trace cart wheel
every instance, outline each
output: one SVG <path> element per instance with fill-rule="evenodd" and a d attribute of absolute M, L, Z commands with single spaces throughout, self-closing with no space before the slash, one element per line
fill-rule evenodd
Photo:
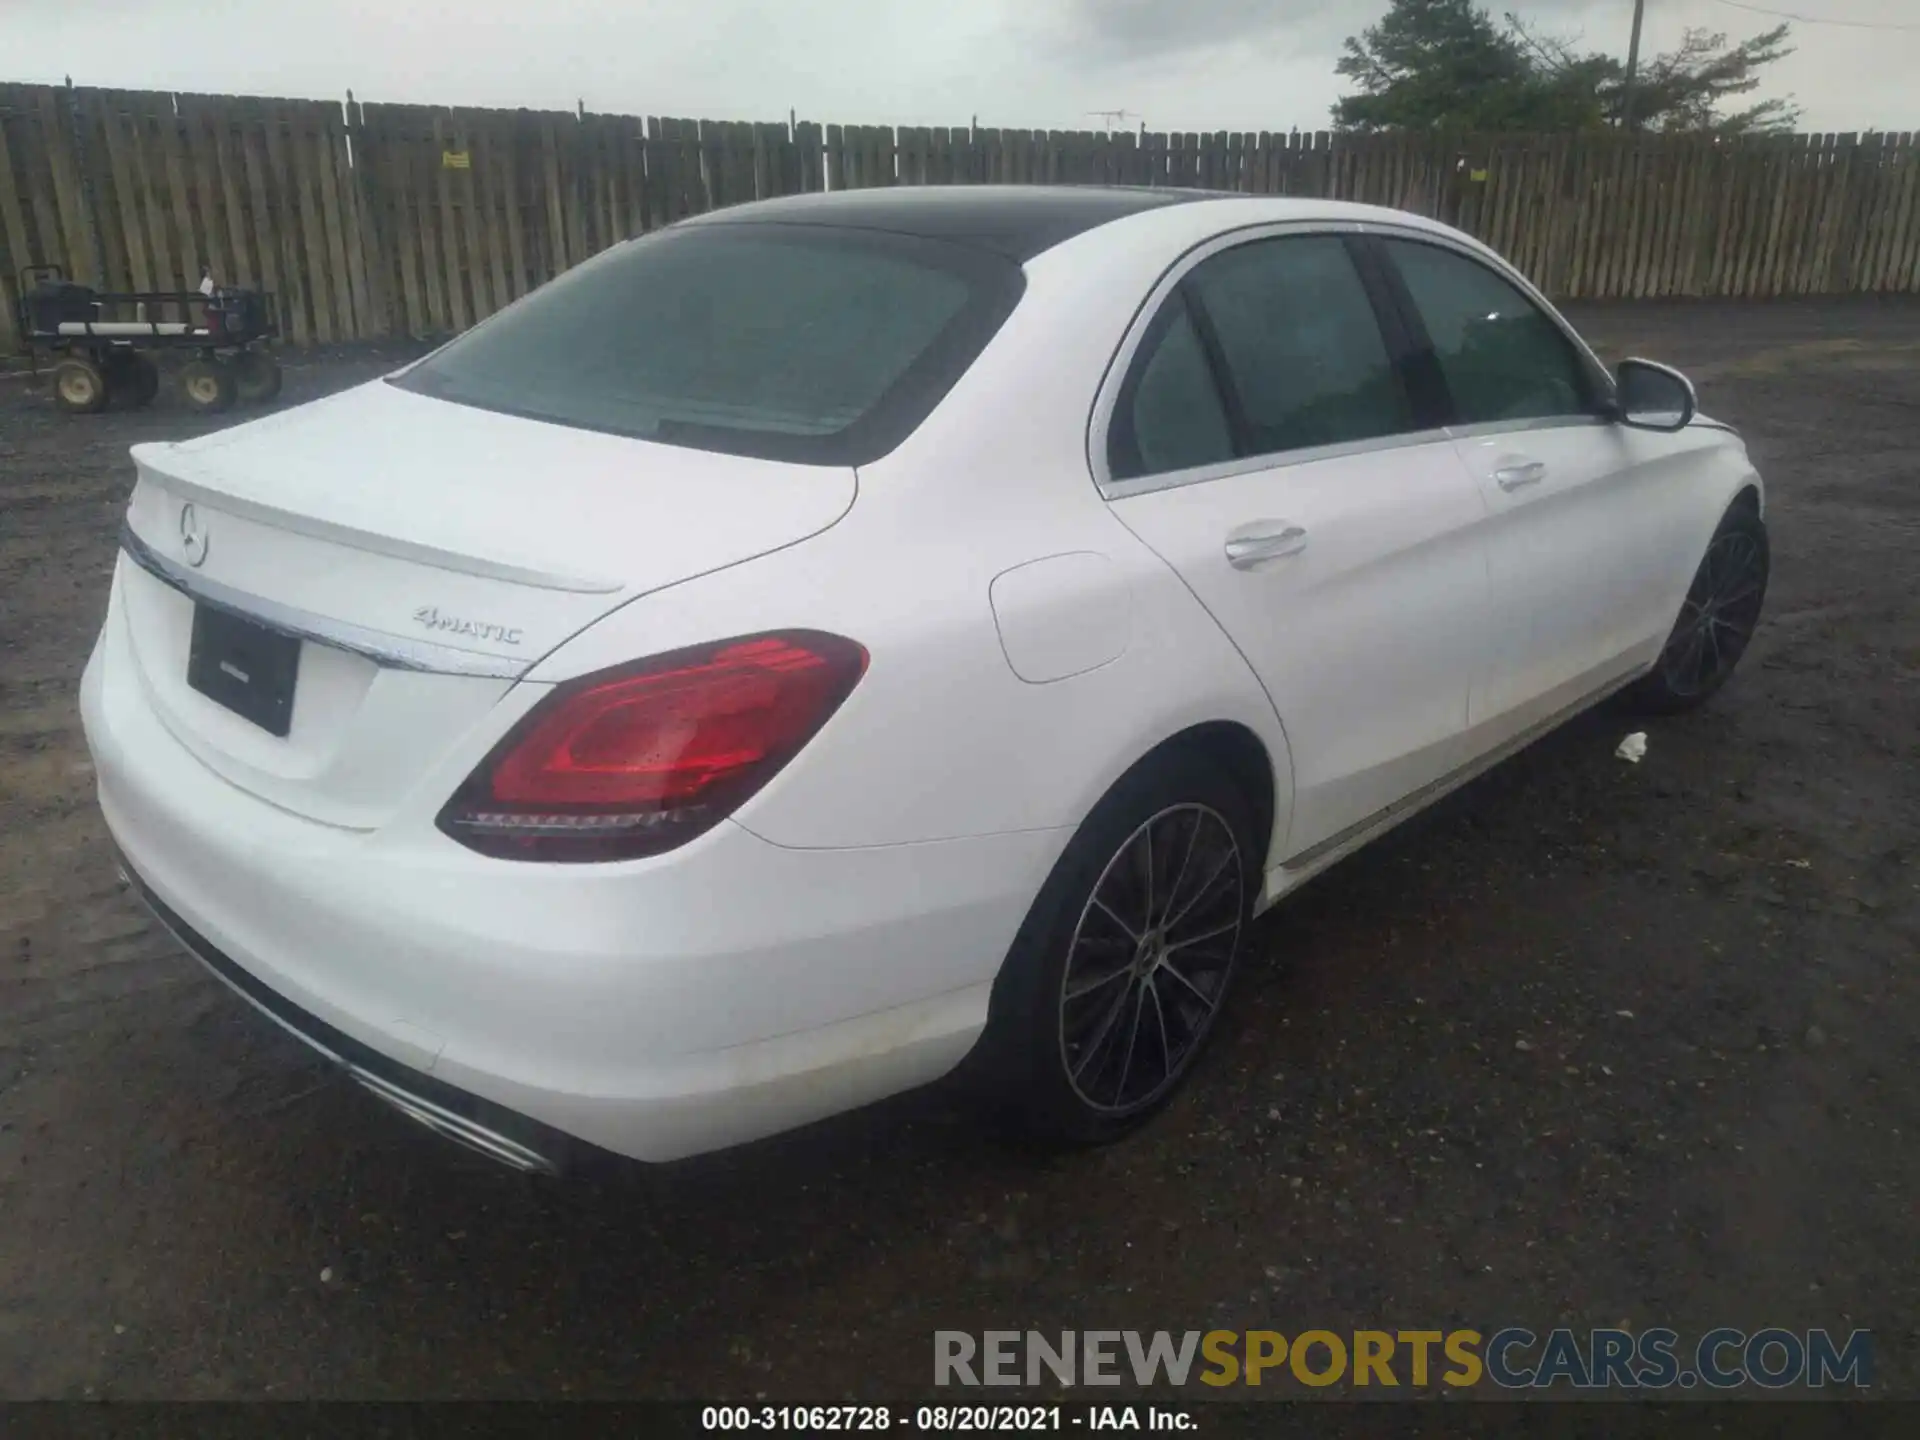
<path fill-rule="evenodd" d="M 69 413 L 95 413 L 105 408 L 109 393 L 106 379 L 100 368 L 90 360 L 76 356 L 68 356 L 55 365 L 53 372 L 53 388 L 56 407 Z"/>
<path fill-rule="evenodd" d="M 231 367 L 217 360 L 196 359 L 184 366 L 180 374 L 181 392 L 189 408 L 195 411 L 209 413 L 224 411 L 231 407 L 236 397 L 237 389 L 235 377 Z"/>
<path fill-rule="evenodd" d="M 248 350 L 238 353 L 232 364 L 239 400 L 248 403 L 262 403 L 272 400 L 280 393 L 282 385 L 282 371 L 276 361 L 266 353 Z"/>
<path fill-rule="evenodd" d="M 112 403 L 135 409 L 145 407 L 156 397 L 159 387 L 158 368 L 150 358 L 130 350 L 115 350 L 107 359 L 105 373 Z"/>

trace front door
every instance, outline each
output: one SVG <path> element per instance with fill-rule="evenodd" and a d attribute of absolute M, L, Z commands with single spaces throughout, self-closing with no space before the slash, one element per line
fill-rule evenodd
<path fill-rule="evenodd" d="M 1478 259 L 1437 241 L 1391 238 L 1380 241 L 1451 401 L 1456 449 L 1481 491 L 1488 514 L 1486 541 L 1493 619 L 1470 707 L 1474 749 L 1490 749 L 1572 706 L 1632 668 L 1647 636 L 1648 595 L 1664 595 L 1669 586 L 1648 572 L 1647 562 L 1664 549 L 1646 530 L 1669 513 L 1658 492 L 1671 485 L 1640 436 L 1610 422 L 1605 413 L 1603 379 L 1554 320 L 1509 280 Z"/>

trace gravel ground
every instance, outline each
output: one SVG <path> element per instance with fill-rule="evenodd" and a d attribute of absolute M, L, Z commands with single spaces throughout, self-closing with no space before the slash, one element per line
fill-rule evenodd
<path fill-rule="evenodd" d="M 1671 359 L 1697 377 L 1706 409 L 1742 427 L 1772 488 L 1776 579 L 1762 630 L 1735 681 L 1703 712 L 1651 725 L 1648 759 L 1630 767 L 1611 754 L 1629 719 L 1608 709 L 1583 718 L 1329 874 L 1262 921 L 1236 1018 L 1197 1085 L 1144 1135 L 1104 1152 L 1043 1161 L 995 1141 L 940 1087 L 740 1152 L 553 1187 L 511 1176 L 423 1135 L 326 1072 L 172 951 L 116 886 L 75 713 L 76 683 L 101 612 L 133 443 L 201 428 L 166 400 L 149 413 L 66 419 L 18 378 L 0 379 L 0 1396 L 126 1398 L 651 1396 L 873 1398 L 926 1386 L 933 1328 L 1493 1328 L 1501 1324 L 1872 1328 L 1880 1393 L 1920 1397 L 1920 989 L 1914 964 L 1920 935 L 1920 309 L 1906 304 L 1617 307 L 1575 317 L 1607 352 Z M 288 373 L 289 404 L 379 372 L 366 356 L 320 359 Z"/>

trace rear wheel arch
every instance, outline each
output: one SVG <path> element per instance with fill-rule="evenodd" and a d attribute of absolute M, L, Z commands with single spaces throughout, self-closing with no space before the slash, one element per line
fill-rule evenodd
<path fill-rule="evenodd" d="M 1207 721 L 1182 730 L 1158 744 L 1129 770 L 1128 776 L 1175 754 L 1190 754 L 1220 769 L 1247 795 L 1260 827 L 1253 841 L 1263 849 L 1261 855 L 1264 866 L 1265 850 L 1271 848 L 1280 798 L 1276 766 L 1265 742 L 1252 729 L 1237 721 Z"/>
<path fill-rule="evenodd" d="M 1197 760 L 1219 772 L 1246 796 L 1257 827 L 1251 843 L 1264 871 L 1282 840 L 1277 831 L 1291 816 L 1291 758 L 1285 748 L 1286 738 L 1276 725 L 1272 742 L 1241 719 L 1215 719 L 1190 723 L 1155 742 L 1091 792 L 1069 824 L 1079 825 L 1118 790 L 1138 783 L 1142 774 L 1187 760 Z"/>

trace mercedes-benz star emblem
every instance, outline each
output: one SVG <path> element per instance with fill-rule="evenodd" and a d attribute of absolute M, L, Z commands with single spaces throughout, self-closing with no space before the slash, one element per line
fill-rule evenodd
<path fill-rule="evenodd" d="M 189 503 L 182 506 L 179 518 L 179 530 L 183 555 L 189 565 L 198 568 L 206 561 L 209 545 L 208 535 L 201 524 L 194 505 Z"/>

